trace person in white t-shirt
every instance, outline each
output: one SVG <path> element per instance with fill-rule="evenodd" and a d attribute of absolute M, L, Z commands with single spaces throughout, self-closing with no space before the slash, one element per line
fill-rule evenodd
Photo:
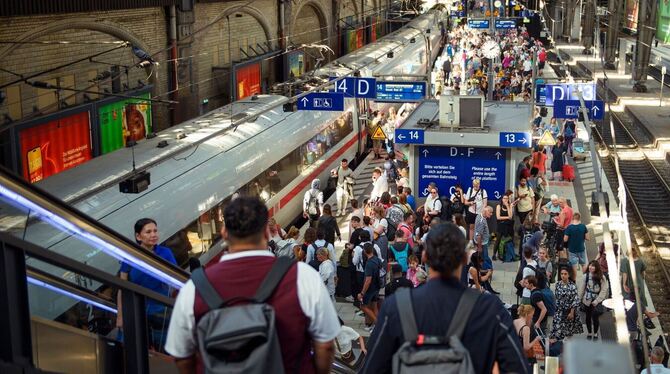
<path fill-rule="evenodd" d="M 336 269 L 334 264 L 329 258 L 329 253 L 328 249 L 321 247 L 316 252 L 317 259 L 320 263 L 319 268 L 319 273 L 333 302 L 335 302 L 335 297 L 334 299 L 336 284 Z"/>
<path fill-rule="evenodd" d="M 526 287 L 525 279 L 529 276 L 536 276 L 536 271 L 532 269 L 537 269 L 537 261 L 532 259 L 533 252 L 532 248 L 525 247 L 523 252 L 524 258 L 526 263 L 522 271 L 522 276 L 521 285 L 524 286 L 521 297 L 521 304 L 525 304 L 530 305 L 531 303 L 530 299 L 531 295 L 531 290 Z"/>
<path fill-rule="evenodd" d="M 481 188 L 481 179 L 474 179 L 472 182 L 472 187 L 468 189 L 463 199 L 463 204 L 467 207 L 466 212 L 466 222 L 469 226 L 469 237 L 471 240 L 474 236 L 474 226 L 477 215 L 481 214 L 484 207 L 488 205 L 486 189 Z"/>
<path fill-rule="evenodd" d="M 379 200 L 384 192 L 388 192 L 389 189 L 387 175 L 385 170 L 383 171 L 379 168 L 375 168 L 372 175 L 373 185 L 373 189 L 370 195 L 370 202 L 375 203 Z"/>
<path fill-rule="evenodd" d="M 362 354 L 366 355 L 367 351 L 363 337 L 357 332 L 349 326 L 345 326 L 342 320 L 340 318 L 341 329 L 336 339 L 336 344 L 337 352 L 342 360 L 343 361 L 348 364 L 357 361 L 352 348 L 352 341 L 358 340 Z"/>

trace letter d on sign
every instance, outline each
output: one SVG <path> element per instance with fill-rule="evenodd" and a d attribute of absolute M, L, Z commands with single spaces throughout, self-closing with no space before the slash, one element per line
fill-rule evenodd
<path fill-rule="evenodd" d="M 458 154 L 458 149 L 454 147 L 450 147 L 450 156 L 453 157 L 457 156 Z"/>
<path fill-rule="evenodd" d="M 370 89 L 369 84 L 367 81 L 360 79 L 358 81 L 357 79 L 358 85 L 357 96 L 360 95 L 366 95 L 368 94 Z"/>

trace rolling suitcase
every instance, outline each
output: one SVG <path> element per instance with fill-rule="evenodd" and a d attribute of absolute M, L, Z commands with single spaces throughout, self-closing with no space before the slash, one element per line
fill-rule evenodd
<path fill-rule="evenodd" d="M 574 181 L 575 177 L 575 174 L 574 167 L 567 162 L 567 157 L 565 157 L 564 163 L 562 171 L 562 176 L 563 180 L 572 181 Z"/>

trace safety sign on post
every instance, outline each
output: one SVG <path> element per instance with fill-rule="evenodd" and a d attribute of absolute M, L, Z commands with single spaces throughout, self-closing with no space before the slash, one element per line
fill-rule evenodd
<path fill-rule="evenodd" d="M 556 141 L 553 136 L 549 130 L 546 130 L 540 138 L 538 142 L 539 145 L 548 146 L 552 146 L 556 144 Z"/>
<path fill-rule="evenodd" d="M 382 126 L 377 126 L 374 130 L 372 135 L 372 139 L 377 140 L 384 140 L 387 138 L 386 135 L 381 127 Z"/>

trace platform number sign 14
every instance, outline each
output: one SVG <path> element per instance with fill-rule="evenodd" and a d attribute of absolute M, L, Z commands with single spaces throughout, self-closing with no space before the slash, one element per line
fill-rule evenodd
<path fill-rule="evenodd" d="M 401 144 L 424 144 L 424 129 L 395 129 L 395 142 Z"/>

